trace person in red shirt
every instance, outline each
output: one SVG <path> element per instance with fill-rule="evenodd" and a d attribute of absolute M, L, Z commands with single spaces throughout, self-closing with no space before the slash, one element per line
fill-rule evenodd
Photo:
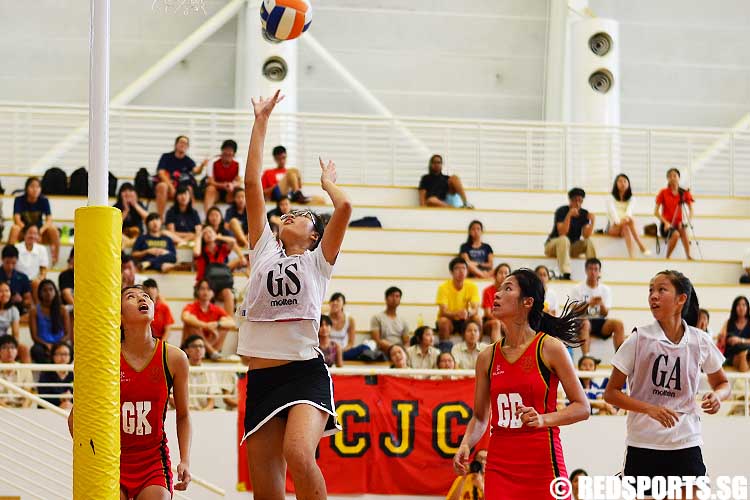
<path fill-rule="evenodd" d="M 692 260 L 689 241 L 685 221 L 683 221 L 683 204 L 687 205 L 689 219 L 693 218 L 693 205 L 694 199 L 689 191 L 679 187 L 680 173 L 677 168 L 670 168 L 667 172 L 668 186 L 657 193 L 654 215 L 661 221 L 660 226 L 661 235 L 667 239 L 667 259 L 670 258 L 677 244 L 677 240 L 681 238 L 687 259 Z"/>
<path fill-rule="evenodd" d="M 220 352 L 229 329 L 235 328 L 234 320 L 224 309 L 211 303 L 214 294 L 207 280 L 203 279 L 196 284 L 194 291 L 195 301 L 185 306 L 182 313 L 183 329 L 182 344 L 191 335 L 200 335 L 205 339 L 207 357 L 214 360 L 221 358 Z"/>
<path fill-rule="evenodd" d="M 492 343 L 498 341 L 502 335 L 502 324 L 499 319 L 495 318 L 492 312 L 495 294 L 502 283 L 512 271 L 509 264 L 505 263 L 500 263 L 494 270 L 494 283 L 484 289 L 482 298 L 483 318 L 483 335 L 489 336 Z"/>
<path fill-rule="evenodd" d="M 206 278 L 206 270 L 210 265 L 223 266 L 226 272 L 231 272 L 228 263 L 228 258 L 236 244 L 234 237 L 218 234 L 211 225 L 207 225 L 202 230 L 201 245 L 196 244 L 193 249 L 196 272 L 196 281 L 199 282 Z M 235 301 L 233 291 L 233 280 L 225 280 L 217 281 L 212 278 L 212 289 L 218 300 L 222 301 L 225 311 L 230 315 L 234 313 Z"/>
<path fill-rule="evenodd" d="M 154 318 L 151 324 L 152 337 L 166 341 L 168 337 L 168 329 L 175 322 L 169 307 L 161 298 L 159 292 L 157 282 L 152 279 L 148 279 L 143 282 L 144 287 L 154 303 Z"/>
<path fill-rule="evenodd" d="M 311 201 L 309 197 L 304 196 L 301 191 L 302 181 L 302 176 L 298 169 L 294 168 L 286 168 L 287 153 L 285 146 L 279 145 L 274 147 L 272 152 L 274 160 L 276 163 L 276 168 L 266 170 L 262 173 L 261 180 L 262 187 L 265 199 L 272 201 L 277 201 L 284 197 L 287 197 L 296 203 L 300 203 L 305 204 Z"/>
<path fill-rule="evenodd" d="M 232 203 L 234 198 L 234 190 L 242 186 L 242 180 L 239 174 L 239 163 L 234 159 L 237 148 L 237 144 L 234 140 L 228 139 L 223 142 L 221 146 L 221 153 L 220 158 L 213 163 L 212 169 L 205 180 L 204 203 L 204 208 L 206 212 L 219 200 L 228 203 Z"/>

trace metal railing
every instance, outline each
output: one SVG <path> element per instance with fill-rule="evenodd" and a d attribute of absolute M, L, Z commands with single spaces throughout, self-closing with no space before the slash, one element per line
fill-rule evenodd
<path fill-rule="evenodd" d="M 565 123 L 489 120 L 463 120 L 300 113 L 288 114 L 277 113 L 270 124 L 265 155 L 271 166 L 270 148 L 280 142 L 288 147 L 290 165 L 300 167 L 308 180 L 318 177 L 317 156 L 336 159 L 340 182 L 415 187 L 427 169 L 427 151 L 444 155 L 446 172 L 459 175 L 467 187 L 539 190 L 561 190 L 576 184 L 590 190 L 609 191 L 615 173 L 627 172 L 636 193 L 653 193 L 664 185 L 667 167 L 681 168 L 683 183 L 699 194 L 750 195 L 750 132 L 717 128 L 614 127 Z M 238 158 L 244 161 L 253 117 L 249 110 L 125 106 L 110 109 L 110 168 L 120 178 L 131 178 L 141 166 L 153 172 L 161 154 L 170 150 L 177 134 L 187 134 L 191 140 L 191 156 L 197 161 L 217 155 L 221 141 L 231 137 L 239 143 Z M 88 153 L 86 124 L 88 109 L 83 105 L 0 102 L 0 170 L 39 174 L 54 163 L 69 171 L 87 163 Z"/>

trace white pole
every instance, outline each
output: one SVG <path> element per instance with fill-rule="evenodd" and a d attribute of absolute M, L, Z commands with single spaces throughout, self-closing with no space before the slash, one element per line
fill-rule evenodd
<path fill-rule="evenodd" d="M 91 0 L 90 53 L 89 108 L 89 149 L 88 178 L 88 206 L 108 206 L 108 163 L 109 143 L 109 77 L 110 55 L 109 50 L 110 28 L 110 0 Z"/>

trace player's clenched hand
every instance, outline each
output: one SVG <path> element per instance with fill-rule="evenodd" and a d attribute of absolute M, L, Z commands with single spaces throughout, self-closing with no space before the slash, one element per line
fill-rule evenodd
<path fill-rule="evenodd" d="M 468 471 L 469 458 L 470 454 L 470 450 L 468 446 L 462 444 L 455 455 L 453 460 L 453 464 L 455 472 L 460 475 L 465 475 Z"/>
<path fill-rule="evenodd" d="M 534 428 L 545 427 L 544 419 L 544 415 L 537 412 L 536 408 L 524 406 L 520 406 L 516 412 L 516 416 L 520 418 L 523 425 Z"/>
<path fill-rule="evenodd" d="M 178 483 L 174 485 L 174 490 L 185 491 L 191 481 L 191 475 L 189 471 L 189 466 L 182 461 L 177 467 Z"/>

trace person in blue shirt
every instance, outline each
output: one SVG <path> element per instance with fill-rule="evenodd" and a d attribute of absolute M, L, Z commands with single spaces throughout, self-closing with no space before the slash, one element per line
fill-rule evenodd
<path fill-rule="evenodd" d="M 248 227 L 246 205 L 246 198 L 244 189 L 239 188 L 234 191 L 234 200 L 226 210 L 224 219 L 226 228 L 230 231 L 237 241 L 239 247 L 245 249 L 249 247 L 248 242 Z"/>
<path fill-rule="evenodd" d="M 175 197 L 175 203 L 167 212 L 165 221 L 168 234 L 176 244 L 195 242 L 199 242 L 202 228 L 201 218 L 197 211 L 193 208 L 191 192 L 187 186 L 183 185 L 177 189 Z"/>
<path fill-rule="evenodd" d="M 617 415 L 617 409 L 602 398 L 608 382 L 608 377 L 598 382 L 590 378 L 579 378 L 581 384 L 587 397 L 590 401 L 590 405 L 592 414 L 607 415 Z M 583 355 L 578 362 L 578 371 L 596 371 L 600 360 L 588 355 Z"/>
<path fill-rule="evenodd" d="M 192 191 L 197 185 L 194 175 L 199 175 L 208 163 L 207 158 L 198 166 L 187 154 L 189 147 L 189 138 L 183 135 L 176 137 L 174 151 L 162 154 L 157 167 L 157 176 L 155 190 L 157 212 L 163 219 L 167 202 L 175 198 L 177 188 L 181 185 L 188 185 Z"/>
<path fill-rule="evenodd" d="M 494 278 L 493 263 L 493 250 L 490 245 L 482 241 L 483 229 L 482 221 L 474 220 L 469 224 L 467 241 L 460 247 L 459 254 L 467 263 L 470 277 L 489 279 Z"/>
<path fill-rule="evenodd" d="M 148 213 L 145 205 L 139 201 L 137 193 L 133 184 L 125 181 L 120 187 L 117 196 L 117 201 L 113 206 L 121 211 L 122 219 L 122 247 L 131 247 L 134 243 L 138 236 L 144 233 L 144 228 L 143 223 L 148 215 Z"/>
<path fill-rule="evenodd" d="M 60 247 L 60 238 L 58 230 L 53 224 L 49 200 L 42 194 L 41 181 L 36 177 L 31 177 L 26 180 L 24 193 L 14 199 L 14 206 L 13 224 L 9 236 L 8 244 L 15 245 L 19 240 L 24 228 L 29 225 L 34 225 L 38 226 L 42 244 L 50 246 L 52 257 L 52 265 L 56 264 L 58 260 Z"/>
<path fill-rule="evenodd" d="M 15 306 L 22 315 L 31 308 L 32 302 L 31 283 L 27 275 L 21 272 L 16 270 L 19 253 L 18 249 L 12 245 L 5 245 L 2 250 L 2 266 L 0 266 L 0 281 L 8 283 L 11 289 L 11 304 Z"/>
<path fill-rule="evenodd" d="M 71 339 L 71 329 L 70 318 L 62 304 L 59 292 L 55 284 L 50 280 L 45 279 L 40 284 L 38 290 L 38 301 L 35 309 L 29 313 L 29 330 L 34 343 L 31 349 L 32 360 L 36 363 L 51 363 L 51 349 L 56 343 Z"/>
<path fill-rule="evenodd" d="M 139 262 L 142 270 L 153 269 L 166 273 L 175 267 L 176 259 L 176 251 L 174 243 L 170 237 L 162 233 L 161 229 L 162 221 L 158 214 L 152 213 L 147 216 L 146 222 L 147 232 L 137 238 L 132 254 L 133 259 Z"/>

